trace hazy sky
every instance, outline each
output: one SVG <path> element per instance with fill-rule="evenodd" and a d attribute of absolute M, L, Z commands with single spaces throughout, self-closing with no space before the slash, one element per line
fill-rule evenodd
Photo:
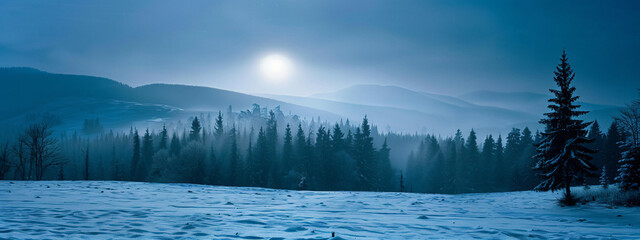
<path fill-rule="evenodd" d="M 256 92 L 295 95 L 306 95 L 364 83 L 397 85 L 416 90 L 455 95 L 477 90 L 518 91 L 544 92 L 553 85 L 553 71 L 563 48 L 567 51 L 576 72 L 575 84 L 584 100 L 610 104 L 621 104 L 637 97 L 637 90 L 640 86 L 640 1 L 630 1 L 331 1 L 100 1 L 82 0 L 78 1 L 0 1 L 0 66 L 29 66 L 52 72 L 94 75 L 111 78 L 135 86 L 156 82 L 201 85 L 252 93 Z M 258 58 L 272 52 L 277 52 L 290 57 L 295 65 L 295 73 L 286 83 L 274 84 L 264 81 L 256 71 Z"/>

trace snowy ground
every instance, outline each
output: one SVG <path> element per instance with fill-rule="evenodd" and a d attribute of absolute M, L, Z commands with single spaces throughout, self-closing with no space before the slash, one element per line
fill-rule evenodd
<path fill-rule="evenodd" d="M 449 195 L 394 193 L 288 191 L 253 188 L 237 188 L 196 185 L 122 182 L 46 181 L 40 182 L 0 181 L 0 238 L 87 238 L 94 239 L 135 237 L 166 239 L 183 238 L 248 239 L 329 238 L 332 232 L 343 239 L 423 239 L 427 238 L 450 239 L 483 238 L 595 238 L 640 239 L 640 208 L 608 208 L 604 205 L 592 204 L 574 207 L 559 207 L 556 203 L 557 194 L 551 193 L 523 192 Z"/>

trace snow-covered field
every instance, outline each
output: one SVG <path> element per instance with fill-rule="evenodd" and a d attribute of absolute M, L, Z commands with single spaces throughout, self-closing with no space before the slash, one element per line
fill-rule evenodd
<path fill-rule="evenodd" d="M 560 207 L 555 203 L 559 195 L 554 193 L 522 192 L 450 195 L 399 193 L 289 191 L 254 188 L 241 188 L 178 184 L 84 181 L 46 181 L 40 182 L 0 181 L 0 238 L 86 238 L 93 239 L 137 237 L 141 238 L 172 239 L 178 238 L 251 239 L 330 238 L 333 231 L 339 239 L 415 239 L 436 238 L 440 239 L 495 238 L 595 238 L 640 239 L 640 208 L 608 208 L 604 205 L 592 204 L 574 207 Z"/>

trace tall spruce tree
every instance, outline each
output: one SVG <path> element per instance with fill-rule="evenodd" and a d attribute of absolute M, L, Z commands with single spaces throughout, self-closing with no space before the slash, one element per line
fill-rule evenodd
<path fill-rule="evenodd" d="M 525 127 L 522 132 L 522 134 L 520 140 L 520 147 L 523 151 L 524 150 L 529 147 L 533 146 L 534 142 L 533 136 L 532 133 L 528 127 Z"/>
<path fill-rule="evenodd" d="M 344 151 L 346 147 L 345 145 L 344 134 L 341 129 L 338 123 L 337 125 L 337 122 L 334 126 L 331 138 L 331 141 L 332 151 L 338 153 L 336 152 Z"/>
<path fill-rule="evenodd" d="M 254 153 L 253 160 L 254 160 L 251 172 L 253 176 L 252 182 L 254 186 L 265 187 L 268 185 L 268 165 L 267 161 L 269 152 L 266 134 L 264 128 L 261 127 L 259 131 Z"/>
<path fill-rule="evenodd" d="M 428 159 L 426 159 L 431 167 L 431 171 L 427 177 L 428 181 L 426 184 L 430 184 L 431 185 L 428 190 L 428 192 L 439 192 L 443 190 L 447 184 L 445 180 L 447 176 L 445 174 L 446 170 L 444 168 L 446 167 L 445 158 L 437 138 L 433 135 L 429 136 L 431 137 L 427 137 L 428 148 Z M 478 184 L 473 186 L 479 186 Z M 479 160 L 479 158 L 475 160 Z"/>
<path fill-rule="evenodd" d="M 377 166 L 375 156 L 374 158 L 375 149 L 373 146 L 373 139 L 371 136 L 371 128 L 365 115 L 361 127 L 356 129 L 356 133 L 354 137 L 354 148 L 356 164 L 356 168 L 358 179 L 358 188 L 365 191 L 372 190 L 377 190 L 378 186 Z"/>
<path fill-rule="evenodd" d="M 606 137 L 601 131 L 597 120 L 592 123 L 592 124 L 587 135 L 588 138 L 594 141 L 587 145 L 589 148 L 599 151 L 593 156 L 594 158 L 592 162 L 596 167 L 601 168 L 604 166 L 605 157 L 604 156 L 605 152 L 603 148 L 605 143 Z M 596 183 L 598 181 L 592 181 L 592 183 Z M 598 179 L 593 179 L 596 180 Z"/>
<path fill-rule="evenodd" d="M 471 191 L 477 192 L 477 189 L 482 186 L 479 185 L 480 179 L 478 178 L 480 174 L 475 174 L 477 169 L 479 166 L 478 162 L 480 154 L 479 153 L 479 149 L 477 143 L 477 137 L 475 132 L 472 128 L 466 142 L 465 146 L 466 152 L 465 156 L 466 162 L 464 171 L 466 182 L 471 189 Z"/>
<path fill-rule="evenodd" d="M 167 147 L 168 135 L 167 130 L 165 125 L 163 123 L 162 131 L 160 132 L 160 136 L 159 149 L 166 149 Z"/>
<path fill-rule="evenodd" d="M 348 147 L 344 138 L 344 134 L 339 124 L 336 123 L 331 134 L 331 149 L 333 156 L 333 160 L 336 168 L 332 169 L 333 173 L 332 175 L 339 188 L 344 189 L 349 184 L 345 183 L 351 180 L 347 180 L 351 172 L 350 170 L 350 166 L 348 165 L 350 157 L 347 152 Z"/>
<path fill-rule="evenodd" d="M 229 132 L 230 146 L 230 151 L 229 172 L 229 176 L 228 181 L 231 186 L 236 186 L 241 169 L 240 166 L 240 158 L 237 140 L 236 127 L 235 129 L 235 125 Z"/>
<path fill-rule="evenodd" d="M 576 178 L 585 177 L 594 177 L 593 173 L 597 168 L 590 162 L 592 158 L 591 154 L 596 152 L 585 145 L 592 141 L 586 137 L 586 129 L 590 123 L 576 118 L 589 112 L 577 110 L 580 106 L 574 103 L 579 97 L 574 95 L 575 87 L 571 85 L 575 75 L 568 61 L 567 54 L 563 51 L 560 64 L 556 68 L 554 80 L 559 89 L 549 89 L 555 97 L 547 100 L 551 103 L 547 106 L 551 111 L 543 115 L 547 116 L 539 122 L 545 125 L 545 130 L 541 135 L 541 142 L 537 144 L 537 157 L 538 161 L 535 167 L 542 179 L 536 190 L 543 191 L 565 189 L 565 199 L 566 204 L 573 204 L 570 186 Z"/>
<path fill-rule="evenodd" d="M 293 137 L 291 131 L 290 125 L 288 124 L 287 123 L 285 130 L 283 145 L 282 158 L 282 163 L 283 175 L 286 175 L 293 167 L 293 158 L 294 160 L 293 151 Z"/>
<path fill-rule="evenodd" d="M 618 142 L 622 141 L 623 137 L 620 133 L 617 121 L 614 120 L 609 127 L 603 144 L 602 149 L 599 155 L 602 159 L 603 166 L 606 166 L 607 172 L 607 176 L 617 176 L 618 172 L 618 162 L 622 157 L 622 151 L 618 146 Z"/>
<path fill-rule="evenodd" d="M 502 170 L 507 177 L 508 181 L 502 183 L 506 185 L 506 190 L 519 189 L 522 182 L 521 176 L 519 173 L 519 165 L 520 157 L 522 153 L 522 148 L 521 139 L 522 135 L 520 129 L 514 127 L 508 134 L 506 138 L 506 143 L 504 152 L 505 164 Z"/>
<path fill-rule="evenodd" d="M 318 174 L 314 174 L 316 177 L 319 184 L 322 184 L 322 189 L 334 190 L 336 183 L 334 182 L 333 173 L 335 167 L 333 163 L 333 155 L 331 150 L 330 133 L 326 131 L 324 126 L 320 126 L 317 131 L 316 137 L 315 148 L 315 154 L 317 161 L 317 168 L 314 168 Z"/>
<path fill-rule="evenodd" d="M 466 191 L 466 186 L 468 185 L 467 178 L 465 174 L 466 166 L 466 159 L 465 140 L 462 133 L 460 129 L 458 129 L 453 139 L 455 148 L 455 160 L 454 173 L 453 192 L 458 193 Z"/>
<path fill-rule="evenodd" d="M 508 134 L 506 138 L 506 143 L 504 151 L 505 163 L 507 168 L 503 169 L 503 171 L 507 172 L 510 177 L 511 182 L 513 182 L 514 175 L 513 174 L 517 160 L 518 160 L 521 153 L 521 133 L 519 128 L 513 128 Z"/>
<path fill-rule="evenodd" d="M 151 164 L 153 161 L 153 152 L 154 154 L 153 145 L 153 140 L 147 128 L 143 137 L 142 142 L 141 156 L 141 160 L 138 165 L 137 171 L 138 180 L 142 181 L 146 180 L 147 175 L 148 175 Z"/>
<path fill-rule="evenodd" d="M 224 133 L 223 118 L 221 111 L 220 110 L 216 119 L 214 128 L 215 132 L 216 139 L 220 140 Z"/>
<path fill-rule="evenodd" d="M 599 142 L 603 140 L 603 135 L 600 129 L 600 127 L 598 121 L 594 121 L 589 130 L 587 138 L 593 139 L 593 143 L 601 143 Z"/>
<path fill-rule="evenodd" d="M 280 162 L 277 156 L 277 142 L 278 138 L 277 129 L 277 122 L 274 111 L 269 111 L 269 116 L 267 120 L 267 126 L 265 130 L 266 141 L 267 147 L 267 152 L 265 158 L 266 167 L 267 167 L 266 171 L 268 178 L 268 187 L 279 187 L 280 182 L 279 181 L 281 177 L 279 173 Z"/>
<path fill-rule="evenodd" d="M 189 140 L 194 141 L 199 141 L 200 139 L 200 132 L 202 129 L 201 124 L 197 117 L 196 116 L 192 122 L 189 138 Z"/>
<path fill-rule="evenodd" d="M 380 178 L 380 190 L 385 191 L 392 189 L 393 176 L 392 167 L 391 169 L 390 150 L 391 150 L 388 146 L 387 142 L 387 138 L 385 137 L 384 141 L 380 149 L 377 154 L 379 167 L 378 166 L 379 172 L 378 174 Z"/>
<path fill-rule="evenodd" d="M 492 164 L 494 157 L 495 153 L 494 152 L 495 146 L 495 142 L 491 134 L 490 135 L 486 137 L 483 144 L 482 157 L 483 164 L 486 165 Z"/>
<path fill-rule="evenodd" d="M 496 141 L 494 153 L 495 153 L 495 160 L 493 164 L 492 175 L 493 173 L 493 185 L 495 190 L 504 190 L 505 182 L 508 182 L 505 176 L 505 168 L 504 152 L 504 148 L 503 141 L 501 135 L 499 135 Z"/>
<path fill-rule="evenodd" d="M 306 143 L 306 137 L 301 124 L 299 124 L 298 127 L 295 140 L 295 147 L 296 151 L 295 151 L 297 162 L 296 160 L 295 168 L 303 177 L 308 175 L 310 166 L 309 159 L 306 159 L 308 149 Z"/>
<path fill-rule="evenodd" d="M 347 134 L 344 141 L 344 145 L 345 149 L 349 154 L 353 154 L 353 146 L 354 138 L 350 128 L 347 130 Z M 349 126 L 348 124 L 347 126 Z"/>
<path fill-rule="evenodd" d="M 139 135 L 137 129 L 134 131 L 133 138 L 133 154 L 131 162 L 131 175 L 130 175 L 133 180 L 138 180 L 137 176 L 138 170 L 138 165 L 140 161 L 141 157 L 140 146 L 140 140 Z"/>
<path fill-rule="evenodd" d="M 520 155 L 517 164 L 515 173 L 520 177 L 516 178 L 520 181 L 514 189 L 519 190 L 531 190 L 538 184 L 538 180 L 536 176 L 534 171 L 532 170 L 535 165 L 535 161 L 534 157 L 536 153 L 534 142 L 535 142 L 533 135 L 529 128 L 525 127 L 522 132 L 520 140 Z"/>
<path fill-rule="evenodd" d="M 485 138 L 483 145 L 482 152 L 482 158 L 481 156 L 482 161 L 478 169 L 477 174 L 481 176 L 481 182 L 485 190 L 491 190 L 487 188 L 493 184 L 491 180 L 492 174 L 492 167 L 494 166 L 495 158 L 495 148 L 496 148 L 494 139 L 491 134 Z"/>

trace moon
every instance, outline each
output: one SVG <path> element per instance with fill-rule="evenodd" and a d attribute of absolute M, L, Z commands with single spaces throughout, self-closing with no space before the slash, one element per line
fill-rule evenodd
<path fill-rule="evenodd" d="M 292 75 L 293 71 L 293 64 L 291 60 L 286 56 L 282 54 L 273 53 L 265 56 L 260 59 L 258 65 L 259 71 L 261 76 L 267 80 L 274 82 L 282 82 L 288 79 Z"/>

